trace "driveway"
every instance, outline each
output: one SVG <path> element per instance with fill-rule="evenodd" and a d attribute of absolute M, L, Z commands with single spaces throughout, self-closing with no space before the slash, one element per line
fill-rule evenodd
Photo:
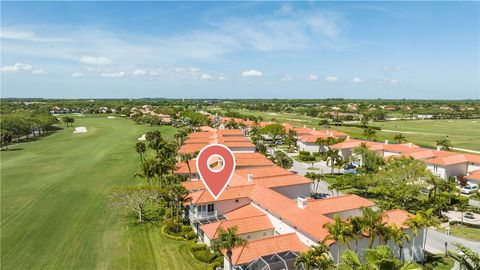
<path fill-rule="evenodd" d="M 428 229 L 427 241 L 426 246 L 426 250 L 432 253 L 438 254 L 439 253 L 445 253 L 445 243 L 446 241 L 448 250 L 453 251 L 457 251 L 456 246 L 455 248 L 454 243 L 458 242 L 469 248 L 470 248 L 480 254 L 480 242 L 468 240 L 441 233 L 433 229 Z"/>
<path fill-rule="evenodd" d="M 447 211 L 449 212 L 444 212 L 442 213 L 448 217 L 450 221 L 456 221 L 461 222 L 462 220 L 462 213 L 457 211 Z M 473 224 L 480 225 L 480 214 L 472 213 L 473 215 L 473 219 L 465 218 L 465 215 L 462 222 L 467 223 Z"/>

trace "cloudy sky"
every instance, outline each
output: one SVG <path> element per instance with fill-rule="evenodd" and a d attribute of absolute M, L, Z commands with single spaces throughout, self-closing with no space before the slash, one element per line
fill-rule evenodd
<path fill-rule="evenodd" d="M 417 98 L 448 99 L 480 98 L 479 2 L 300 2 L 177 2 L 42 2 L 34 3 L 1 1 L 1 97 L 85 98 L 122 97 L 213 98 Z"/>

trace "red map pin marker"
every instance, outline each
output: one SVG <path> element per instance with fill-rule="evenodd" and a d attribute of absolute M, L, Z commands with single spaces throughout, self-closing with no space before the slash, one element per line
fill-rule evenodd
<path fill-rule="evenodd" d="M 197 169 L 203 182 L 215 200 L 218 198 L 227 186 L 233 174 L 236 164 L 234 156 L 231 150 L 224 145 L 220 144 L 212 144 L 204 147 L 199 153 L 196 160 Z M 219 159 L 219 163 L 218 168 L 211 168 L 210 165 L 214 159 Z"/>

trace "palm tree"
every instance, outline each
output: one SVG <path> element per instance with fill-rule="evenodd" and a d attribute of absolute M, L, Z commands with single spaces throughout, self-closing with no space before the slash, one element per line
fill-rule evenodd
<path fill-rule="evenodd" d="M 422 227 L 422 222 L 421 217 L 418 212 L 416 215 L 410 217 L 405 221 L 405 225 L 409 226 L 412 231 L 413 237 L 412 245 L 411 250 L 411 256 L 413 259 L 414 253 L 413 255 L 416 239 L 416 238 L 418 234 L 418 230 Z"/>
<path fill-rule="evenodd" d="M 335 173 L 334 172 L 335 165 L 339 165 L 342 161 L 342 157 L 338 154 L 338 151 L 333 149 L 330 149 L 326 151 L 323 156 L 323 160 L 326 161 L 327 166 L 331 167 L 331 174 Z"/>
<path fill-rule="evenodd" d="M 445 138 L 443 138 L 438 140 L 437 139 L 436 144 L 437 146 L 441 147 L 441 149 L 448 151 L 451 149 L 452 145 L 449 139 Z"/>
<path fill-rule="evenodd" d="M 356 240 L 355 241 L 355 252 L 358 252 L 358 240 L 362 239 L 363 238 L 363 234 L 365 230 L 365 227 L 363 222 L 363 218 L 358 216 L 353 216 L 349 218 L 349 222 L 351 226 L 352 232 L 352 239 Z"/>
<path fill-rule="evenodd" d="M 374 249 L 369 249 L 365 250 L 364 255 L 363 263 L 358 254 L 350 250 L 345 251 L 342 253 L 340 262 L 338 266 L 338 270 L 369 270 L 376 269 L 383 270 L 381 269 L 396 270 L 420 270 L 423 268 L 411 261 L 403 263 L 394 256 L 392 252 L 388 246 L 380 246 Z"/>
<path fill-rule="evenodd" d="M 381 211 L 375 211 L 370 208 L 362 208 L 362 218 L 364 227 L 369 236 L 369 248 L 372 248 L 373 245 L 377 234 L 378 236 L 385 226 L 385 222 L 384 224 L 383 219 L 384 213 Z"/>
<path fill-rule="evenodd" d="M 195 156 L 191 153 L 185 153 L 187 154 L 182 154 L 180 157 L 181 162 L 185 163 L 187 166 L 189 173 L 189 180 L 191 180 L 192 175 L 191 171 L 190 162 L 194 157 Z"/>
<path fill-rule="evenodd" d="M 145 143 L 141 142 L 137 142 L 135 146 L 135 148 L 136 152 L 140 155 L 140 159 L 143 164 L 144 158 L 143 160 L 143 155 L 146 151 L 146 147 Z"/>
<path fill-rule="evenodd" d="M 400 228 L 399 228 L 394 222 L 390 228 L 389 226 L 390 232 L 390 237 L 399 248 L 399 255 L 400 261 L 404 262 L 403 261 L 403 257 L 402 259 L 403 251 L 404 241 L 409 242 L 410 240 L 410 235 Z"/>
<path fill-rule="evenodd" d="M 303 267 L 304 270 L 321 269 L 329 269 L 333 268 L 334 264 L 329 254 L 329 249 L 323 241 L 321 243 L 312 247 L 312 249 L 306 252 L 302 252 L 297 258 L 295 262 L 295 268 L 300 269 Z"/>
<path fill-rule="evenodd" d="M 424 229 L 424 237 L 422 247 L 422 264 L 423 264 L 425 257 L 425 247 L 427 239 L 428 232 L 428 228 L 431 227 L 435 227 L 439 225 L 440 223 L 433 213 L 434 213 L 434 210 L 435 209 L 431 208 L 425 211 L 419 211 L 419 213 L 421 217 L 421 224 Z"/>
<path fill-rule="evenodd" d="M 376 134 L 376 130 L 370 127 L 367 127 L 363 129 L 363 136 L 367 138 L 367 140 L 371 141 L 371 140 L 375 138 Z"/>
<path fill-rule="evenodd" d="M 323 147 L 326 143 L 326 140 L 323 138 L 317 138 L 315 142 L 316 143 L 314 144 L 319 146 L 319 150 L 318 152 L 320 153 Z"/>
<path fill-rule="evenodd" d="M 461 212 L 461 226 L 463 226 L 464 216 L 464 212 L 468 211 L 468 201 L 462 201 L 455 206 L 457 211 Z"/>
<path fill-rule="evenodd" d="M 229 262 L 229 269 L 232 269 L 233 263 L 231 259 L 232 255 L 232 250 L 237 247 L 244 246 L 247 242 L 246 240 L 236 235 L 237 230 L 237 226 L 233 226 L 226 229 L 226 230 L 220 227 L 217 230 L 218 238 L 214 241 L 214 245 L 215 249 L 219 250 L 224 249 Z"/>
<path fill-rule="evenodd" d="M 326 239 L 330 239 L 335 241 L 337 245 L 337 263 L 339 262 L 340 256 L 340 246 L 346 243 L 348 247 L 351 251 L 350 239 L 352 238 L 352 230 L 351 225 L 341 220 L 340 216 L 337 214 L 334 218 L 334 223 L 326 223 L 323 227 L 327 229 L 329 233 L 329 234 L 326 238 Z"/>
<path fill-rule="evenodd" d="M 397 133 L 399 134 L 394 135 L 394 140 L 399 144 L 403 143 L 401 142 L 405 142 L 407 141 L 406 138 L 402 133 Z"/>
<path fill-rule="evenodd" d="M 461 253 L 456 253 L 449 251 L 448 250 L 448 255 L 453 259 L 459 263 L 460 267 L 460 269 L 472 270 L 476 270 L 480 269 L 480 256 L 478 253 L 471 249 L 466 247 L 459 243 L 457 243 L 453 244 L 457 247 L 460 252 Z"/>
<path fill-rule="evenodd" d="M 145 161 L 141 163 L 141 171 L 143 172 L 135 174 L 134 177 L 140 177 L 145 179 L 149 185 L 152 185 L 153 183 L 153 179 L 155 178 L 156 172 L 156 165 L 157 163 L 155 159 L 146 159 Z"/>

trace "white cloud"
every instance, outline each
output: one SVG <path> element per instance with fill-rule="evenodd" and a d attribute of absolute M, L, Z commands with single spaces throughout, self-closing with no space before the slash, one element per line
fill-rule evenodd
<path fill-rule="evenodd" d="M 144 76 L 148 74 L 149 73 L 145 70 L 141 69 L 137 69 L 133 71 L 132 74 L 134 76 Z"/>
<path fill-rule="evenodd" d="M 391 79 L 390 82 L 392 84 L 398 84 L 400 81 L 397 79 Z"/>
<path fill-rule="evenodd" d="M 86 56 L 82 56 L 80 60 L 80 63 L 90 65 L 104 65 L 109 64 L 112 62 L 109 58 L 103 57 Z"/>
<path fill-rule="evenodd" d="M 289 3 L 285 3 L 284 5 L 283 3 L 279 9 L 275 11 L 275 14 L 284 15 L 290 14 L 293 10 L 293 8 L 291 4 Z"/>
<path fill-rule="evenodd" d="M 222 75 L 217 78 L 220 80 L 227 80 L 227 77 L 226 77 Z"/>
<path fill-rule="evenodd" d="M 27 41 L 36 42 L 58 42 L 71 41 L 71 39 L 62 38 L 42 37 L 39 36 L 33 32 L 29 31 L 17 31 L 13 30 L 1 29 L 0 32 L 0 38 L 4 39 L 15 40 Z"/>
<path fill-rule="evenodd" d="M 123 72 L 114 72 L 106 73 L 106 72 L 101 74 L 102 77 L 115 78 L 119 78 L 124 77 L 125 73 L 125 72 L 121 71 Z"/>
<path fill-rule="evenodd" d="M 200 77 L 200 79 L 205 80 L 209 80 L 213 78 L 211 75 L 204 73 L 206 74 L 202 74 Z"/>
<path fill-rule="evenodd" d="M 383 69 L 384 71 L 389 72 L 393 72 L 402 71 L 403 69 L 399 66 L 384 66 Z"/>
<path fill-rule="evenodd" d="M 357 83 L 361 83 L 365 82 L 365 79 L 360 78 L 358 77 L 354 77 L 352 81 L 352 82 Z"/>
<path fill-rule="evenodd" d="M 287 75 L 283 76 L 281 79 L 280 77 L 280 81 L 291 81 L 292 80 L 292 76 L 290 75 Z"/>
<path fill-rule="evenodd" d="M 32 65 L 20 63 L 17 63 L 12 66 L 5 66 L 1 67 L 1 71 L 4 72 L 14 72 L 23 71 L 30 72 L 32 69 Z"/>
<path fill-rule="evenodd" d="M 262 72 L 254 69 L 250 69 L 252 70 L 249 70 L 242 72 L 241 76 L 244 77 L 260 77 L 262 76 Z"/>
<path fill-rule="evenodd" d="M 74 73 L 73 72 L 72 77 L 78 78 L 76 77 L 82 77 L 83 75 L 83 73 L 82 73 L 76 72 L 78 73 Z"/>
<path fill-rule="evenodd" d="M 325 77 L 325 80 L 329 82 L 334 82 L 338 81 L 338 78 L 335 76 L 329 76 Z"/>
<path fill-rule="evenodd" d="M 39 75 L 45 75 L 46 73 L 46 71 L 42 69 L 37 69 L 39 70 L 34 70 L 30 73 L 32 74 Z"/>
<path fill-rule="evenodd" d="M 314 81 L 318 79 L 318 76 L 313 74 L 309 74 L 311 75 L 306 76 L 306 80 L 310 81 Z"/>

